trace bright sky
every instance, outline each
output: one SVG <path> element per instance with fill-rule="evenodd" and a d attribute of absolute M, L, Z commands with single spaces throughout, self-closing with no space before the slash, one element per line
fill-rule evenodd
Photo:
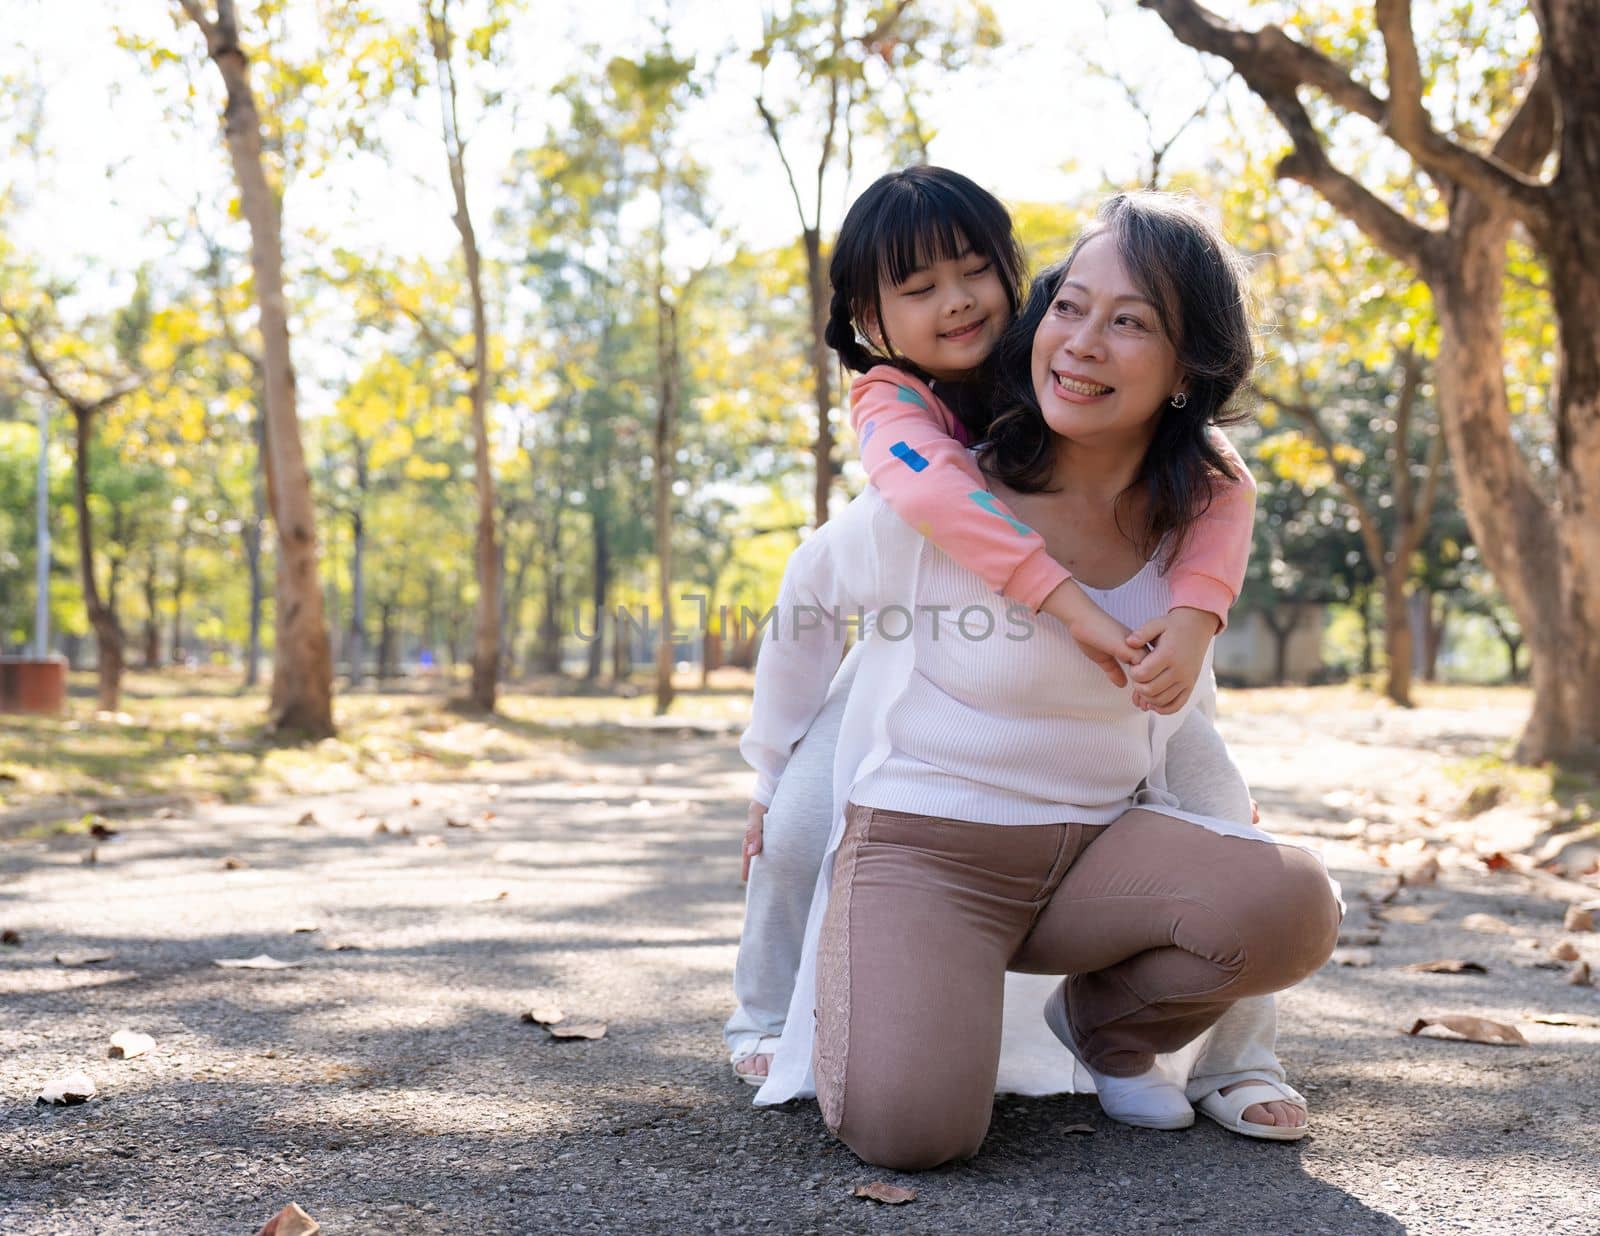
<path fill-rule="evenodd" d="M 52 269 L 93 283 L 117 278 L 172 246 L 151 220 L 181 216 L 188 201 L 232 190 L 214 121 L 220 89 L 208 70 L 192 124 L 168 119 L 138 64 L 112 40 L 114 19 L 172 45 L 196 36 L 187 29 L 175 33 L 159 2 L 132 5 L 116 0 L 4 0 L 16 50 L 0 52 L 0 66 L 26 65 L 46 85 L 44 158 L 5 169 L 26 202 L 16 239 Z M 1175 126 L 1207 91 L 1198 58 L 1176 44 L 1153 15 L 1133 11 L 1108 20 L 1092 0 L 994 0 L 1007 43 L 991 62 L 947 82 L 925 106 L 933 160 L 960 169 L 1010 200 L 1081 200 L 1111 177 L 1134 175 L 1147 148 L 1143 126 L 1114 85 L 1086 74 L 1083 64 L 1093 62 L 1154 84 L 1150 98 Z M 709 101 L 691 121 L 697 149 L 713 169 L 722 218 L 753 244 L 778 244 L 796 234 L 793 207 L 779 166 L 753 112 L 753 74 L 745 53 L 759 41 L 761 2 L 741 0 L 542 0 L 537 35 L 517 48 L 520 113 L 502 109 L 479 125 L 468 157 L 480 233 L 497 198 L 500 171 L 515 145 L 537 143 L 547 123 L 541 100 L 551 83 L 578 64 L 585 42 L 624 53 L 650 37 L 650 18 L 667 10 L 676 47 L 709 58 L 732 42 L 739 50 L 722 62 Z M 286 208 L 286 240 L 293 254 L 295 222 L 308 219 L 339 244 L 442 257 L 454 246 L 435 113 L 425 99 L 424 123 L 391 129 L 389 166 L 365 158 L 336 164 L 324 178 L 296 181 Z M 830 187 L 827 226 L 835 225 L 849 197 L 881 171 L 881 154 L 860 150 L 853 182 Z M 1203 160 L 1205 133 L 1194 129 L 1171 157 L 1175 165 Z M 417 6 L 392 0 L 400 12 Z"/>

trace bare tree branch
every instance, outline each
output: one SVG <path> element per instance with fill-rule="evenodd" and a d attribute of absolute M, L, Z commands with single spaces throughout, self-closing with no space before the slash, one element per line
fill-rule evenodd
<path fill-rule="evenodd" d="M 1535 224 L 1550 207 L 1546 187 L 1513 168 L 1460 146 L 1434 129 L 1423 105 L 1423 81 L 1411 23 L 1411 0 L 1375 0 L 1377 23 L 1385 43 L 1389 96 L 1383 125 L 1388 135 L 1430 172 L 1465 187 L 1492 202 L 1510 206 L 1524 220 Z"/>
<path fill-rule="evenodd" d="M 1192 0 L 1139 0 L 1142 6 L 1157 12 L 1183 43 L 1226 59 L 1273 111 L 1295 142 L 1296 153 L 1278 172 L 1324 190 L 1331 166 L 1296 92 L 1302 84 L 1317 88 L 1343 108 L 1375 122 L 1428 173 L 1463 186 L 1508 209 L 1531 224 L 1538 224 L 1549 211 L 1549 188 L 1510 166 L 1463 148 L 1432 129 L 1421 104 L 1420 72 L 1410 31 L 1408 0 L 1382 0 L 1378 8 L 1391 58 L 1391 100 L 1385 102 L 1328 57 L 1293 40 L 1276 25 L 1250 32 L 1223 20 Z M 1367 216 L 1377 223 L 1372 195 L 1346 176 L 1340 199 L 1329 197 L 1367 229 Z M 1384 219 L 1373 235 L 1399 257 L 1414 246 L 1400 242 L 1393 220 Z"/>
<path fill-rule="evenodd" d="M 784 148 L 777 121 L 767 106 L 763 97 L 758 95 L 756 105 L 779 157 L 787 178 L 802 227 L 808 227 L 804 208 L 793 170 Z"/>

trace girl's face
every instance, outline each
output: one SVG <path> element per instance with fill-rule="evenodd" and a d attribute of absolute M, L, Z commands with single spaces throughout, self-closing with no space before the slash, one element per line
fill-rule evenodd
<path fill-rule="evenodd" d="M 1033 386 L 1046 422 L 1059 435 L 1084 444 L 1148 443 L 1167 401 L 1184 386 L 1174 344 L 1164 331 L 1154 306 L 1128 275 L 1111 235 L 1099 235 L 1085 242 L 1058 286 L 1051 305 L 1034 336 L 1032 359 Z"/>
<path fill-rule="evenodd" d="M 944 380 L 966 378 L 988 357 L 1010 320 L 1011 310 L 1006 288 L 993 262 L 968 247 L 957 257 L 926 263 L 898 285 L 880 280 L 881 322 L 867 322 L 867 334 L 881 351 L 906 358 L 931 377 Z"/>

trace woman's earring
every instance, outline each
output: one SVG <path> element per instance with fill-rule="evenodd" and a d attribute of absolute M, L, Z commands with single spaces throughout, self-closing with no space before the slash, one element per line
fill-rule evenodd
<path fill-rule="evenodd" d="M 1179 391 L 1170 398 L 1170 404 L 1173 408 L 1181 410 L 1187 406 L 1187 396 L 1184 392 Z"/>

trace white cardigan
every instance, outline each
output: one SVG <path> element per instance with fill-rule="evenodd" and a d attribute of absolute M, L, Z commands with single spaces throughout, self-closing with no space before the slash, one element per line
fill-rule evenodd
<path fill-rule="evenodd" d="M 791 557 L 758 663 L 751 723 L 741 741 L 741 753 L 758 773 L 754 799 L 768 805 L 791 752 L 820 711 L 854 621 L 898 605 L 915 615 L 922 562 L 937 549 L 891 511 L 875 489 L 868 488 L 837 518 L 816 531 Z M 816 946 L 831 884 L 832 857 L 843 834 L 844 812 L 854 786 L 884 763 L 890 749 L 886 728 L 889 711 L 908 686 L 915 664 L 915 639 L 891 639 L 873 632 L 869 617 L 860 667 L 841 723 L 833 778 L 833 826 L 811 905 L 801 962 L 783 1035 L 756 1104 L 769 1105 L 815 1094 L 811 1069 L 814 1023 Z M 1039 1003 L 1056 979 L 1008 988 L 1000 1088 L 1029 1095 L 1094 1089 L 1088 1077 L 1057 1044 L 1053 1049 L 1040 1038 Z M 1221 834 L 1272 842 L 1271 836 L 1246 824 L 1183 812 L 1165 786 L 1165 745 L 1195 704 L 1194 698 L 1170 717 L 1147 713 L 1151 760 L 1145 784 L 1129 802 L 1189 821 Z M 1157 1064 L 1181 1085 L 1206 1042 L 1205 1035 Z"/>

